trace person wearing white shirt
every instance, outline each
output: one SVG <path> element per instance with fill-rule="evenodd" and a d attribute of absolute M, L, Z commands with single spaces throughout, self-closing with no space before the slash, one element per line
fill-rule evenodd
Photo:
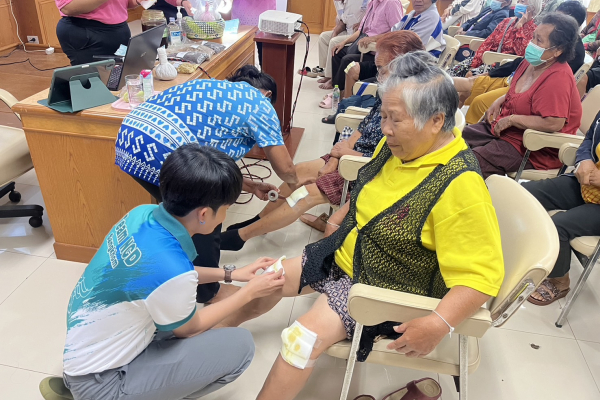
<path fill-rule="evenodd" d="M 441 16 L 443 29 L 446 30 L 453 25 L 461 25 L 468 20 L 477 16 L 480 12 L 483 6 L 484 0 L 454 0 Z"/>

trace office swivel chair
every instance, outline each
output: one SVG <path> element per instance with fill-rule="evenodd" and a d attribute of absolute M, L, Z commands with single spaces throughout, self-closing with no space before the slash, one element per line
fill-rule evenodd
<path fill-rule="evenodd" d="M 15 190 L 15 182 L 10 181 L 33 168 L 33 166 L 24 132 L 22 129 L 0 125 L 0 198 L 7 195 L 11 202 L 16 203 L 21 200 L 21 194 Z M 42 216 L 44 208 L 38 205 L 2 205 L 0 208 L 0 218 L 30 217 L 29 224 L 35 228 L 42 226 L 43 222 Z M 7 91 L 0 89 L 0 98 L 10 109 L 18 101 Z M 19 119 L 19 115 L 15 113 Z"/>

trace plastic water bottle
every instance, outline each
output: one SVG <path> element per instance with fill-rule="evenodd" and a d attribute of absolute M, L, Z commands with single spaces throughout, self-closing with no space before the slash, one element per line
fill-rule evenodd
<path fill-rule="evenodd" d="M 332 109 L 333 113 L 337 113 L 338 107 L 340 100 L 340 90 L 338 86 L 339 85 L 335 85 L 332 96 Z"/>
<path fill-rule="evenodd" d="M 168 24 L 169 34 L 169 41 L 170 45 L 175 46 L 180 45 L 182 42 L 182 35 L 180 26 L 175 22 L 175 18 L 171 17 L 170 19 L 170 23 Z"/>

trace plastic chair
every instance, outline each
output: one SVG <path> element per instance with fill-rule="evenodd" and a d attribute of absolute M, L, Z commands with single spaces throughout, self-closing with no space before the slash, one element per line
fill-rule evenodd
<path fill-rule="evenodd" d="M 490 51 L 486 51 L 483 55 L 482 60 L 485 65 L 484 72 L 487 72 L 490 67 L 496 63 L 500 63 L 504 62 L 508 60 L 513 60 L 520 57 L 520 56 L 509 54 L 499 53 Z"/>
<path fill-rule="evenodd" d="M 443 35 L 444 39 L 446 42 L 446 46 L 444 50 L 439 57 L 438 62 L 438 66 L 443 69 L 446 69 L 450 67 L 459 49 L 461 44 L 458 40 L 451 36 L 447 35 Z"/>
<path fill-rule="evenodd" d="M 459 376 L 459 390 L 460 400 L 467 400 L 468 375 L 477 369 L 481 360 L 479 340 L 489 328 L 503 325 L 520 307 L 527 298 L 551 271 L 557 259 L 559 247 L 558 235 L 551 219 L 539 202 L 525 189 L 509 178 L 495 175 L 486 180 L 498 218 L 501 234 L 505 265 L 505 278 L 497 297 L 488 302 L 489 308 L 482 308 L 455 328 L 455 335 L 446 337 L 430 354 L 421 358 L 411 358 L 386 348 L 391 340 L 385 339 L 375 343 L 372 351 L 366 361 L 375 363 L 408 368 L 435 373 Z M 440 300 L 356 283 L 351 289 L 348 304 L 349 313 L 357 322 L 353 342 L 346 340 L 333 345 L 326 352 L 331 356 L 348 360 L 346 372 L 340 400 L 345 400 L 349 390 L 363 327 L 375 325 L 387 321 L 406 321 L 429 315 L 437 306 Z"/>

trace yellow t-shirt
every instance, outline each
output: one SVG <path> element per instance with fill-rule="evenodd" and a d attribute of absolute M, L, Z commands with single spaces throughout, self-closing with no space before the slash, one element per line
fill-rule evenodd
<path fill-rule="evenodd" d="M 421 236 L 423 247 L 436 252 L 441 273 L 448 288 L 458 285 L 469 287 L 491 296 L 496 296 L 503 281 L 504 267 L 500 233 L 497 219 L 488 190 L 481 176 L 475 172 L 468 171 L 462 174 L 451 182 L 433 208 L 424 225 Z M 373 180 L 364 186 L 357 200 L 357 225 L 346 238 L 343 244 L 335 253 L 335 263 L 352 278 L 353 257 L 358 231 L 373 218 L 405 196 L 430 174 L 437 165 L 446 163 L 467 146 L 460 131 L 454 128 L 455 139 L 445 147 L 408 163 L 404 163 L 399 159 L 392 156 Z M 386 140 L 385 136 L 378 145 L 373 157 L 379 153 Z"/>

